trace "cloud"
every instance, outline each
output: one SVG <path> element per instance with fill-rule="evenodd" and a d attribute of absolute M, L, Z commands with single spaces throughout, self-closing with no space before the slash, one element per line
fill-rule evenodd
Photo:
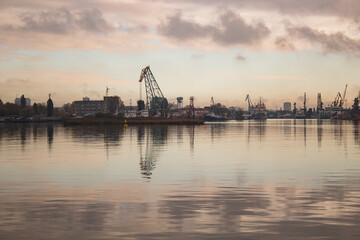
<path fill-rule="evenodd" d="M 236 55 L 236 60 L 239 61 L 246 61 L 246 58 L 239 53 Z"/>
<path fill-rule="evenodd" d="M 179 40 L 185 40 L 205 37 L 210 35 L 214 30 L 212 26 L 201 25 L 191 20 L 184 20 L 180 11 L 172 16 L 168 16 L 166 22 L 162 22 L 157 28 L 159 33 L 168 37 L 173 38 Z"/>
<path fill-rule="evenodd" d="M 13 31 L 39 32 L 40 33 L 63 34 L 67 34 L 72 33 L 79 30 L 82 31 L 96 33 L 105 33 L 110 32 L 115 30 L 115 27 L 113 26 L 104 19 L 102 12 L 95 8 L 82 10 L 78 12 L 73 13 L 65 8 L 55 10 L 51 11 L 45 11 L 34 13 L 29 12 L 18 15 L 21 23 L 20 25 L 9 25 L 3 26 L 3 29 Z"/>
<path fill-rule="evenodd" d="M 220 1 L 216 0 L 182 0 L 180 1 L 172 1 L 173 4 L 188 3 L 198 5 L 204 5 L 207 7 L 211 6 L 215 7 L 220 6 L 226 6 L 232 9 L 263 11 L 276 11 L 282 14 L 292 15 L 313 16 L 317 16 L 321 15 L 326 16 L 335 16 L 355 20 L 359 20 L 360 5 L 360 1 L 356 0 L 282 0 L 243 0 L 224 0 Z M 157 0 L 159 1 L 166 2 L 163 0 Z M 167 4 L 170 1 L 166 1 Z"/>
<path fill-rule="evenodd" d="M 291 50 L 295 50 L 295 49 L 294 45 L 290 42 L 288 38 L 284 37 L 278 37 L 275 41 L 275 47 L 279 50 L 286 51 Z"/>
<path fill-rule="evenodd" d="M 78 17 L 76 22 L 78 27 L 85 30 L 89 32 L 96 32 L 103 33 L 112 31 L 116 28 L 113 26 L 105 20 L 101 12 L 97 9 L 87 9 L 89 10 L 84 10 L 78 13 Z"/>
<path fill-rule="evenodd" d="M 151 3 L 143 0 L 114 2 L 115 1 L 83 0 L 75 1 L 65 0 L 61 2 L 35 0 L 30 4 L 24 0 L 16 1 L 1 1 L 0 6 L 0 13 L 4 16 L 0 21 L 0 41 L 3 46 L 23 49 L 49 49 L 53 50 L 66 49 L 99 49 L 107 51 L 138 51 L 152 49 L 169 44 L 178 47 L 178 43 L 192 44 L 191 48 L 199 50 L 217 50 L 224 47 L 244 46 L 259 49 L 290 51 L 305 48 L 300 42 L 293 39 L 315 43 L 327 52 L 341 52 L 335 49 L 351 49 L 345 51 L 354 51 L 358 42 L 350 37 L 358 35 L 358 24 L 354 21 L 360 11 L 360 1 L 352 0 L 305 0 L 301 1 L 289 0 L 226 0 L 222 1 L 208 0 L 175 0 L 171 1 L 157 0 Z M 328 38 L 316 41 L 308 36 L 304 38 L 304 30 L 294 29 L 283 34 L 283 30 L 290 27 L 283 23 L 284 18 L 312 27 L 317 39 L 322 38 Z M 337 30 L 338 34 L 328 34 Z M 4 61 L 4 57 L 0 55 L 0 61 Z M 318 29 L 326 30 L 326 34 Z M 341 21 L 333 16 L 342 18 Z M 167 12 L 174 13 L 167 16 Z M 349 24 L 353 29 L 349 31 Z"/>
<path fill-rule="evenodd" d="M 163 21 L 157 28 L 159 33 L 167 37 L 182 41 L 183 40 L 188 40 L 204 38 L 209 38 L 216 43 L 226 46 L 233 45 L 251 45 L 259 42 L 270 34 L 270 30 L 262 23 L 250 24 L 246 23 L 244 19 L 232 11 L 230 10 L 226 10 L 220 14 L 217 24 L 211 25 L 212 24 L 202 25 L 192 20 L 185 20 L 179 12 L 172 16 L 169 16 L 164 23 Z"/>
<path fill-rule="evenodd" d="M 221 27 L 217 29 L 213 36 L 215 41 L 221 43 L 225 45 L 242 44 L 250 44 L 258 42 L 263 39 L 270 34 L 270 30 L 262 23 L 259 23 L 252 25 L 246 23 L 243 18 L 242 18 L 230 10 L 226 10 L 226 11 L 222 13 L 220 17 Z"/>
<path fill-rule="evenodd" d="M 341 32 L 332 33 L 328 34 L 322 31 L 317 30 L 311 28 L 307 26 L 301 26 L 299 27 L 291 27 L 287 29 L 289 36 L 293 38 L 307 41 L 311 43 L 320 45 L 324 52 L 346 52 L 351 53 L 356 52 L 360 52 L 360 40 L 350 38 Z"/>

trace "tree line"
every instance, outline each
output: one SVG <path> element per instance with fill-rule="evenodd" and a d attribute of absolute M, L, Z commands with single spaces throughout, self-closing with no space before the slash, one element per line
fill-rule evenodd
<path fill-rule="evenodd" d="M 14 103 L 7 102 L 4 104 L 0 98 L 0 116 L 4 116 L 21 117 L 25 118 L 32 117 L 52 117 L 54 114 L 57 115 L 59 114 L 58 110 L 54 112 L 54 105 L 52 100 L 49 95 L 49 98 L 46 104 L 44 103 L 35 103 L 31 106 L 27 106 L 26 102 L 26 98 L 23 94 L 20 99 L 20 105 L 18 105 Z"/>

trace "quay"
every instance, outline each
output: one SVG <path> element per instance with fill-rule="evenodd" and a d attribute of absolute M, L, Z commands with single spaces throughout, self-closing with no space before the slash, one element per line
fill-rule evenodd
<path fill-rule="evenodd" d="M 65 118 L 63 121 L 65 125 L 94 125 L 99 124 L 97 125 L 108 124 L 126 124 L 130 125 L 139 124 L 163 124 L 184 125 L 199 125 L 204 124 L 204 120 L 200 119 L 186 118 L 151 118 L 147 117 L 141 118 L 127 118 L 105 117 L 84 117 L 82 118 Z"/>

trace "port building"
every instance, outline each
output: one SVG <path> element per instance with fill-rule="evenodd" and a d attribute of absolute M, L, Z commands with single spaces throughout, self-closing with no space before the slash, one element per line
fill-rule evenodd
<path fill-rule="evenodd" d="M 90 100 L 90 98 L 86 97 L 84 97 L 82 101 L 74 101 L 74 113 L 79 116 L 94 115 L 99 113 L 112 114 L 117 114 L 119 110 L 121 100 L 120 97 L 116 96 L 104 96 L 104 100 Z"/>
<path fill-rule="evenodd" d="M 118 113 L 118 111 L 120 104 L 120 97 L 116 96 L 104 96 L 104 113 L 110 114 L 114 114 Z"/>
<path fill-rule="evenodd" d="M 84 97 L 82 101 L 75 101 L 74 104 L 74 112 L 76 115 L 83 116 L 95 114 L 104 112 L 104 101 L 102 100 L 90 100 L 90 98 L 86 97 Z"/>

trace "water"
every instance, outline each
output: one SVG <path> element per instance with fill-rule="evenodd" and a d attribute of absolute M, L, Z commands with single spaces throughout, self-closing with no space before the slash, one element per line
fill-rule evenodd
<path fill-rule="evenodd" d="M 110 126 L 64 127 L 60 124 L 0 124 L 0 239 L 262 239 L 360 239 L 360 146 L 359 123 L 324 120 L 269 120 L 261 122 L 248 121 L 207 124 L 200 126 Z"/>

